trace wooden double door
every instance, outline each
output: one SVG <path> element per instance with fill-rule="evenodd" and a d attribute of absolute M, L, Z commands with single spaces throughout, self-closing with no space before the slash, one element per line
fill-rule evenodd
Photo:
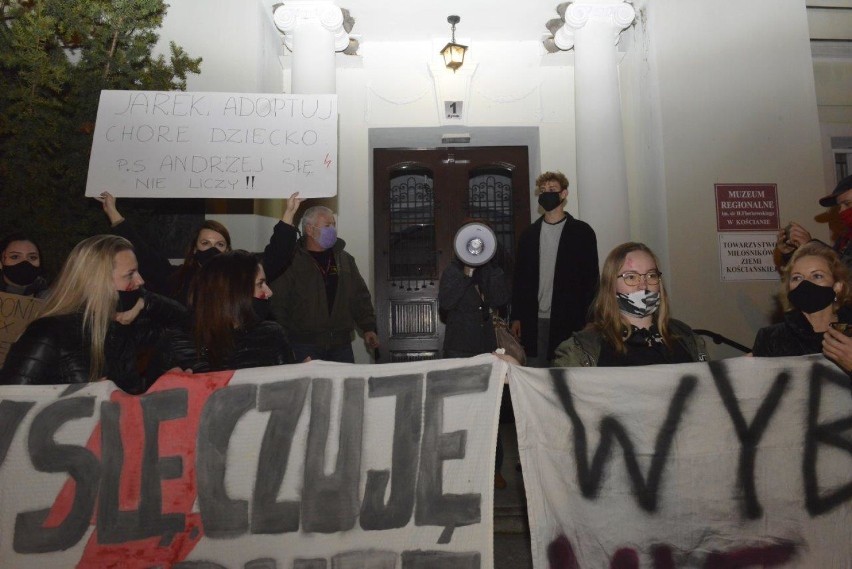
<path fill-rule="evenodd" d="M 495 230 L 499 245 L 498 260 L 511 280 L 518 236 L 529 224 L 529 172 L 527 147 L 474 147 L 415 150 L 401 149 L 375 149 L 374 154 L 374 221 L 375 299 L 378 321 L 378 331 L 382 345 L 379 362 L 386 363 L 440 358 L 444 328 L 438 305 L 438 289 L 441 272 L 454 258 L 453 239 L 459 227 L 469 219 L 485 220 Z"/>

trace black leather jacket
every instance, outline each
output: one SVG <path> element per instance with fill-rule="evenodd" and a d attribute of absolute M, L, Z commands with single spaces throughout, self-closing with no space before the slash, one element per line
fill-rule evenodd
<path fill-rule="evenodd" d="M 205 349 L 198 355 L 192 333 L 184 329 L 167 331 L 158 342 L 155 355 L 150 367 L 151 377 L 158 377 L 170 369 L 177 367 L 183 370 L 190 369 L 195 373 L 279 365 L 293 363 L 293 355 L 282 327 L 277 323 L 270 321 L 262 321 L 246 328 L 234 329 L 233 334 L 234 350 L 215 366 L 211 363 Z"/>
<path fill-rule="evenodd" d="M 89 381 L 90 363 L 90 339 L 82 328 L 83 316 L 82 312 L 44 317 L 33 321 L 9 351 L 4 367 L 0 371 L 0 385 L 26 384 L 35 385 L 85 383 Z M 166 328 L 184 325 L 187 316 L 186 309 L 177 302 L 147 291 L 144 295 L 145 307 L 137 318 L 128 326 L 114 322 L 110 324 L 104 345 L 105 359 L 104 375 L 122 389 L 130 393 L 141 393 L 147 389 L 147 384 L 139 372 L 137 361 L 140 351 L 147 346 L 153 346 Z"/>
<path fill-rule="evenodd" d="M 794 310 L 784 313 L 784 321 L 761 329 L 757 333 L 753 347 L 753 355 L 760 357 L 774 357 L 793 356 L 822 353 L 823 333 L 814 331 L 811 325 L 801 311 Z M 841 307 L 838 311 L 838 320 L 843 323 L 852 324 L 852 310 L 848 307 Z"/>

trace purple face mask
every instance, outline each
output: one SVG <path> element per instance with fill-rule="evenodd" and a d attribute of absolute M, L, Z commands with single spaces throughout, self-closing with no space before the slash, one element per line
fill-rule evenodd
<path fill-rule="evenodd" d="M 320 234 L 317 240 L 318 244 L 324 249 L 329 249 L 335 245 L 337 238 L 336 227 L 332 225 L 320 228 Z"/>

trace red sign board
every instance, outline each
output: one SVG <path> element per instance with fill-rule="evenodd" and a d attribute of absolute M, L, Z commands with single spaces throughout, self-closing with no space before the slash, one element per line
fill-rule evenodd
<path fill-rule="evenodd" d="M 763 231 L 779 229 L 779 214 L 776 184 L 715 184 L 715 190 L 717 217 L 717 231 Z"/>

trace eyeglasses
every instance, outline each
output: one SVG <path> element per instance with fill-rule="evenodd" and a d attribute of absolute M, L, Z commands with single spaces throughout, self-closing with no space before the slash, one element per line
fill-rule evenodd
<path fill-rule="evenodd" d="M 662 277 L 662 273 L 658 271 L 649 271 L 648 273 L 642 274 L 634 272 L 628 272 L 618 275 L 618 278 L 623 279 L 624 283 L 629 286 L 635 286 L 640 284 L 643 279 L 647 285 L 658 285 Z"/>

